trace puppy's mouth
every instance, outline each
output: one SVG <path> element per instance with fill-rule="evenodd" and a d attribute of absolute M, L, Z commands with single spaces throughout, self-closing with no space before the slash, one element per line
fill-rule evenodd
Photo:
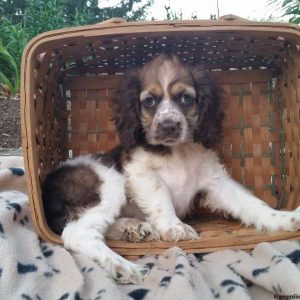
<path fill-rule="evenodd" d="M 154 145 L 159 145 L 157 144 L 168 146 L 175 146 L 180 144 L 189 142 L 193 142 L 193 138 L 192 131 L 182 129 L 177 132 L 173 134 L 165 135 L 158 131 L 155 132 L 157 133 L 153 135 L 152 138 L 148 139 L 149 142 Z"/>
<path fill-rule="evenodd" d="M 160 141 L 160 144 L 171 146 L 169 145 L 175 145 L 179 143 L 180 143 L 180 139 L 176 139 L 168 138 L 167 139 Z"/>
<path fill-rule="evenodd" d="M 155 134 L 154 143 L 156 144 L 160 144 L 168 146 L 175 145 L 181 143 L 183 139 L 182 135 L 182 131 L 179 131 L 173 134 L 168 135 L 164 134 L 161 134 L 161 132 L 157 132 L 156 136 Z"/>

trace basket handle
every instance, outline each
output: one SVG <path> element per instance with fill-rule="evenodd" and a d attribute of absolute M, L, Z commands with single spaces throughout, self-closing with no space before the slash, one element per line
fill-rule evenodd
<path fill-rule="evenodd" d="M 249 20 L 232 14 L 228 14 L 220 17 L 219 18 L 218 20 L 227 21 L 246 21 L 250 22 Z"/>
<path fill-rule="evenodd" d="M 111 18 L 101 22 L 93 24 L 96 25 L 94 26 L 109 24 L 115 24 L 126 23 L 127 21 L 126 19 L 119 17 L 113 17 L 115 18 Z"/>

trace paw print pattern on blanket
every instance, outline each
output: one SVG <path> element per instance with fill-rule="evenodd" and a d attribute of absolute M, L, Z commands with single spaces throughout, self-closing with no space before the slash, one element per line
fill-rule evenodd
<path fill-rule="evenodd" d="M 175 266 L 175 272 L 176 270 L 175 274 L 179 275 L 183 275 L 184 276 L 183 270 L 184 268 L 183 264 L 179 264 Z"/>
<path fill-rule="evenodd" d="M 53 250 L 50 248 L 49 247 L 47 244 L 43 243 L 39 244 L 41 245 L 41 250 L 44 257 L 48 257 L 52 255 L 53 255 Z"/>
<path fill-rule="evenodd" d="M 252 275 L 255 277 L 261 274 L 262 273 L 268 273 L 270 268 L 271 267 L 268 267 L 264 268 L 256 269 L 252 271 Z"/>
<path fill-rule="evenodd" d="M 89 267 L 83 267 L 81 270 L 82 273 L 86 272 L 90 272 L 94 270 L 94 268 L 93 267 L 87 268 Z"/>
<path fill-rule="evenodd" d="M 29 221 L 29 219 L 27 215 L 22 213 L 22 209 L 20 205 L 18 203 L 10 202 L 6 201 L 7 205 L 6 207 L 9 211 L 10 210 L 14 211 L 13 216 L 13 221 L 18 222 L 23 226 L 25 226 Z"/>
<path fill-rule="evenodd" d="M 168 250 L 163 255 L 154 255 L 141 258 L 138 262 L 148 265 L 150 272 L 141 285 L 117 285 L 113 279 L 109 278 L 104 270 L 93 261 L 81 255 L 66 251 L 63 247 L 40 241 L 32 226 L 29 214 L 27 195 L 17 192 L 5 192 L 0 194 L 0 299 L 8 299 L 45 300 L 50 299 L 71 300 L 107 300 L 114 299 L 137 300 L 147 300 L 162 299 L 166 300 L 197 299 L 255 299 L 268 298 L 273 299 L 275 293 L 283 295 L 294 294 L 300 291 L 300 243 L 284 241 L 273 243 L 260 243 L 251 253 L 235 250 L 225 250 L 207 254 L 194 255 L 185 253 L 180 249 L 175 247 Z"/>
<path fill-rule="evenodd" d="M 237 287 L 242 287 L 240 288 L 246 289 L 246 286 L 243 284 L 241 284 L 232 280 L 228 279 L 225 280 L 221 282 L 221 287 L 227 288 L 226 289 L 227 294 L 231 294 Z"/>
<path fill-rule="evenodd" d="M 0 156 L 0 192 L 6 191 L 7 190 L 14 191 L 14 190 L 26 193 L 27 189 L 25 179 L 25 174 L 23 166 L 22 157 L 18 164 L 21 167 L 11 167 L 11 162 L 8 162 L 4 163 L 3 159 L 4 158 Z M 17 158 L 20 159 L 20 157 Z"/>
<path fill-rule="evenodd" d="M 170 276 L 166 276 L 162 278 L 159 285 L 161 287 L 168 287 L 169 283 L 170 284 L 172 277 Z"/>
<path fill-rule="evenodd" d="M 300 250 L 296 250 L 294 251 L 287 255 L 287 256 L 293 263 L 298 265 L 299 263 L 300 265 Z"/>
<path fill-rule="evenodd" d="M 17 270 L 19 274 L 25 274 L 31 272 L 36 272 L 38 269 L 36 265 L 32 264 L 23 264 L 19 262 L 17 264 Z"/>
<path fill-rule="evenodd" d="M 147 289 L 139 288 L 141 289 L 136 289 L 129 293 L 128 294 L 132 299 L 136 300 L 140 300 L 144 299 L 147 294 L 147 293 L 151 290 Z"/>
<path fill-rule="evenodd" d="M 23 176 L 25 173 L 23 168 L 19 168 L 11 167 L 9 168 L 8 168 L 12 173 L 13 175 L 18 176 Z"/>
<path fill-rule="evenodd" d="M 69 299 L 70 294 L 68 293 L 66 293 L 62 295 L 58 300 L 65 300 Z"/>
<path fill-rule="evenodd" d="M 4 230 L 2 225 L 0 222 L 0 235 L 4 235 Z"/>
<path fill-rule="evenodd" d="M 38 300 L 42 300 L 40 296 L 37 294 L 35 298 L 33 298 L 30 296 L 26 294 L 22 294 L 21 297 L 22 300 L 36 300 L 34 299 Z"/>

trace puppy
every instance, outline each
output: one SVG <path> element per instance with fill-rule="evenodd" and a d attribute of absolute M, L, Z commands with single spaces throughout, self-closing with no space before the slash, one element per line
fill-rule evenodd
<path fill-rule="evenodd" d="M 104 238 L 129 240 L 134 242 L 155 240 L 172 241 L 199 239 L 197 232 L 190 226 L 182 222 L 183 218 L 191 212 L 195 197 L 200 194 L 205 196 L 200 203 L 214 211 L 221 211 L 238 219 L 247 226 L 255 226 L 258 230 L 275 231 L 281 230 L 294 231 L 300 229 L 300 210 L 284 212 L 274 210 L 253 195 L 230 177 L 212 149 L 221 139 L 223 115 L 222 103 L 222 90 L 198 67 L 192 67 L 182 64 L 176 56 L 161 55 L 141 68 L 129 71 L 123 78 L 113 101 L 114 119 L 121 145 L 103 155 L 79 157 L 64 163 L 46 177 L 43 188 L 43 200 L 47 222 L 54 232 L 61 234 L 65 247 L 85 255 L 99 262 L 113 278 L 123 283 L 133 282 L 139 283 L 148 271 L 144 266 L 139 266 L 122 258 L 106 246 Z"/>

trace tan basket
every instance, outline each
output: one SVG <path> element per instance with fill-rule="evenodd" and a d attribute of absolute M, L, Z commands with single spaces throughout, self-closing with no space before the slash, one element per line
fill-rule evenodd
<path fill-rule="evenodd" d="M 108 102 L 124 70 L 133 66 L 139 66 L 152 59 L 155 55 L 165 51 L 174 52 L 186 62 L 199 63 L 218 80 L 227 93 L 226 104 L 225 138 L 217 150 L 234 178 L 252 190 L 259 197 L 278 209 L 292 209 L 300 204 L 300 144 L 299 140 L 300 120 L 300 55 L 299 50 L 300 40 L 299 27 L 280 23 L 255 23 L 229 16 L 217 21 L 184 21 L 138 22 L 128 23 L 121 19 L 114 19 L 92 26 L 79 27 L 48 32 L 34 38 L 25 49 L 22 62 L 21 101 L 22 105 L 22 132 L 28 188 L 33 219 L 36 228 L 42 239 L 60 244 L 60 238 L 50 231 L 45 221 L 41 199 L 41 183 L 46 174 L 60 162 L 80 154 L 98 153 L 109 149 L 118 144 Z M 251 249 L 257 242 L 284 239 L 300 239 L 300 233 L 283 232 L 268 234 L 245 228 L 236 222 L 223 220 L 222 218 L 203 215 L 190 221 L 198 231 L 202 231 L 202 240 L 176 243 L 188 252 L 205 252 L 228 247 L 234 248 Z M 164 242 L 130 243 L 119 241 L 108 241 L 109 245 L 121 254 L 132 258 L 147 253 L 160 253 L 175 243 Z"/>

